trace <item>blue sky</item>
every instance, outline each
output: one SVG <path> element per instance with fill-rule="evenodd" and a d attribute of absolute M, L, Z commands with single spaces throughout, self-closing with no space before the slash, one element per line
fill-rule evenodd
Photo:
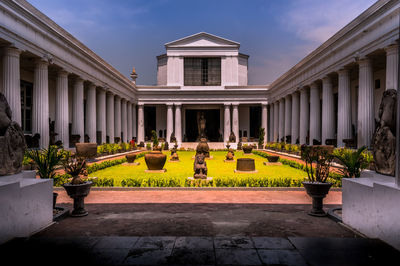
<path fill-rule="evenodd" d="M 134 66 L 139 76 L 137 83 L 149 85 L 156 84 L 156 56 L 165 53 L 164 43 L 203 31 L 242 43 L 239 51 L 249 55 L 249 84 L 267 84 L 272 82 L 317 47 L 373 4 L 376 0 L 208 0 L 71 0 L 27 0 L 33 5 L 73 35 L 127 77 Z"/>

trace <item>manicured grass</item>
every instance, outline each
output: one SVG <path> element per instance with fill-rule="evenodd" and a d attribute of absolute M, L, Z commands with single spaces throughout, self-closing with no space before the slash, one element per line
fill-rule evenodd
<path fill-rule="evenodd" d="M 254 158 L 256 167 L 259 173 L 247 174 L 242 173 L 240 174 L 234 173 L 236 166 L 236 162 L 232 163 L 225 163 L 224 161 L 227 151 L 214 151 L 210 152 L 214 159 L 207 160 L 208 176 L 213 178 L 213 183 L 201 184 L 207 186 L 300 186 L 302 181 L 307 177 L 306 172 L 286 165 L 268 166 L 262 165 L 266 159 L 254 154 L 244 155 L 242 151 L 235 152 L 235 159 L 243 157 Z M 188 184 L 187 177 L 193 176 L 194 151 L 177 151 L 181 162 L 169 162 L 170 152 L 167 153 L 167 161 L 164 167 L 168 171 L 164 173 L 145 173 L 147 167 L 143 157 L 136 161 L 141 163 L 139 166 L 121 165 L 114 166 L 91 173 L 91 177 L 114 179 L 114 186 L 194 186 L 194 184 Z M 130 179 L 130 182 L 125 181 Z"/>

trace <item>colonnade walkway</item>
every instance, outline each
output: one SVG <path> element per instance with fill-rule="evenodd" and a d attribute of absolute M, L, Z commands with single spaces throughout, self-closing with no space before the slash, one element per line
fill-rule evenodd
<path fill-rule="evenodd" d="M 364 238 L 355 232 L 327 217 L 312 217 L 306 214 L 311 207 L 311 200 L 302 189 L 123 189 L 100 189 L 93 188 L 85 202 L 89 215 L 81 218 L 67 217 L 27 239 L 16 239 L 0 247 L 0 255 L 4 261 L 11 258 L 11 265 L 87 265 L 293 265 L 396 265 L 400 253 L 379 240 Z M 325 201 L 325 208 L 341 207 L 341 190 L 331 190 Z M 56 190 L 59 194 L 57 206 L 72 208 L 72 202 L 61 190 Z"/>

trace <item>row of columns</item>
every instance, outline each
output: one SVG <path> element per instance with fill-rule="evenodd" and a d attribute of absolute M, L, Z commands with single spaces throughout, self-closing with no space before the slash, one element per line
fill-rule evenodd
<path fill-rule="evenodd" d="M 342 68 L 337 71 L 338 77 L 338 117 L 337 121 L 335 120 L 334 99 L 332 79 L 329 75 L 322 78 L 322 107 L 320 99 L 320 89 L 317 83 L 314 82 L 307 86 L 310 90 L 304 87 L 292 94 L 278 100 L 270 105 L 270 122 L 269 141 L 286 141 L 285 137 L 290 135 L 292 144 L 296 143 L 298 138 L 300 144 L 312 144 L 314 139 L 320 141 L 325 144 L 327 139 L 337 139 L 337 146 L 341 147 L 345 146 L 343 140 L 353 138 L 352 133 L 351 98 L 350 74 L 348 69 Z M 357 136 L 357 147 L 365 146 L 370 147 L 375 128 L 374 111 L 374 91 L 373 68 L 371 59 L 365 57 L 358 60 L 359 74 L 358 99 Z M 385 49 L 386 53 L 386 89 L 398 89 L 398 68 L 399 58 L 398 45 L 391 45 Z M 309 131 L 309 143 L 305 142 Z M 337 123 L 337 135 L 335 135 L 336 121 Z"/>
<path fill-rule="evenodd" d="M 83 142 L 85 133 L 89 136 L 91 142 L 97 142 L 97 136 L 96 131 L 102 131 L 101 143 L 106 143 L 106 135 L 110 137 L 110 142 L 114 142 L 114 137 L 122 132 L 125 141 L 129 140 L 136 134 L 136 109 L 134 104 L 111 93 L 106 93 L 105 89 L 96 87 L 93 83 L 89 84 L 86 95 L 86 120 L 84 120 L 84 80 L 79 77 L 75 77 L 73 87 L 72 112 L 72 125 L 71 132 L 72 134 L 81 136 L 80 141 Z M 35 60 L 34 65 L 32 105 L 32 134 L 40 133 L 40 138 L 39 143 L 40 147 L 47 147 L 50 141 L 49 128 L 49 75 L 48 71 L 49 61 L 45 58 L 40 58 Z M 11 46 L 2 48 L 2 77 L 1 83 L 2 92 L 5 96 L 10 106 L 12 113 L 12 119 L 21 125 L 20 71 L 20 58 L 21 50 Z M 57 72 L 55 94 L 55 124 L 56 140 L 62 141 L 65 147 L 69 147 L 69 110 L 68 77 L 69 73 L 62 69 Z"/>

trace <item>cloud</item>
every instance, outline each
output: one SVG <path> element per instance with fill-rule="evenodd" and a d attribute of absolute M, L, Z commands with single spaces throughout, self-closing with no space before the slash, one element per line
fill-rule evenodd
<path fill-rule="evenodd" d="M 300 39 L 314 43 L 321 44 L 354 19 L 376 1 L 374 0 L 326 0 L 322 1 L 310 0 L 296 0 L 288 7 L 287 12 L 282 15 L 281 22 L 287 30 L 295 33 Z"/>

